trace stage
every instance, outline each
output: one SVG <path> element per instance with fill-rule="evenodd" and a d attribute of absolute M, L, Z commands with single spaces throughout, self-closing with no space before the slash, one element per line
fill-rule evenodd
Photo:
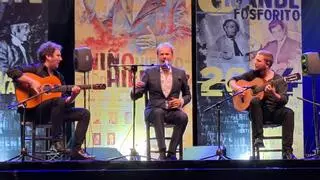
<path fill-rule="evenodd" d="M 296 179 L 300 178 L 306 179 L 310 178 L 317 179 L 320 177 L 320 160 L 229 160 L 222 160 L 224 161 L 210 160 L 202 161 L 197 161 L 65 161 L 19 162 L 2 162 L 0 165 L 0 179 L 13 179 L 17 180 L 26 179 L 39 179 L 43 180 L 56 179 L 91 179 L 89 180 L 98 179 L 122 179 L 138 180 L 145 179 L 159 179 L 163 180 L 174 179 L 222 179 L 226 180 L 231 179 L 256 179 L 262 180 L 265 179 L 271 180 L 282 179 Z"/>

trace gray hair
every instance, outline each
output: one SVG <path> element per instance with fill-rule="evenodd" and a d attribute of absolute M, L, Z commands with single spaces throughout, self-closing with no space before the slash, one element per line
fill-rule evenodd
<path fill-rule="evenodd" d="M 169 47 L 171 49 L 172 55 L 174 51 L 174 46 L 169 42 L 162 42 L 164 43 L 160 43 L 157 47 L 156 50 L 158 55 L 159 49 L 160 49 L 164 47 Z"/>

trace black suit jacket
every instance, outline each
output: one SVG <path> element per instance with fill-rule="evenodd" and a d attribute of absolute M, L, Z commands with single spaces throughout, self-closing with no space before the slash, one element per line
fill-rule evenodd
<path fill-rule="evenodd" d="M 189 86 L 187 81 L 187 77 L 185 71 L 174 67 L 172 67 L 172 88 L 167 98 L 165 96 L 162 91 L 161 85 L 160 74 L 160 67 L 154 67 L 152 68 L 146 69 L 143 75 L 141 80 L 145 83 L 145 87 L 139 88 L 136 89 L 135 96 L 131 91 L 131 97 L 135 99 L 137 99 L 143 96 L 145 92 L 149 92 L 149 98 L 148 103 L 146 107 L 146 110 L 153 108 L 161 108 L 165 109 L 166 108 L 165 103 L 165 101 L 170 99 L 172 97 L 179 98 L 181 92 L 183 100 L 184 98 L 184 102 L 183 106 L 189 103 L 191 99 L 191 95 Z"/>

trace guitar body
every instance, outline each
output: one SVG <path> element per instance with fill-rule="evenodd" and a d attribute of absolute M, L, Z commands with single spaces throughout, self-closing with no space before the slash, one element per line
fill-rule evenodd
<path fill-rule="evenodd" d="M 250 105 L 251 100 L 255 97 L 258 97 L 260 100 L 263 99 L 264 93 L 264 91 L 262 91 L 258 93 L 255 94 L 252 89 L 252 88 L 249 89 L 245 91 L 244 92 L 242 97 L 241 94 L 240 94 L 233 97 L 233 102 L 234 108 L 238 111 L 243 111 L 247 109 Z M 264 85 L 266 81 L 260 78 L 256 78 L 251 81 L 240 80 L 236 82 L 237 85 L 243 87 L 251 87 L 260 86 Z"/>
<path fill-rule="evenodd" d="M 273 85 L 278 83 L 282 81 L 288 82 L 292 82 L 301 79 L 301 75 L 298 73 L 294 73 L 282 78 L 279 78 L 268 82 L 261 78 L 256 78 L 251 81 L 240 80 L 236 82 L 237 85 L 243 87 L 251 87 L 245 91 L 244 90 L 243 96 L 240 94 L 233 97 L 233 101 L 234 107 L 236 110 L 241 111 L 247 110 L 250 105 L 251 100 L 256 97 L 262 100 L 264 96 L 264 90 L 266 86 L 266 85 L 271 84 Z"/>
<path fill-rule="evenodd" d="M 24 73 L 24 74 L 33 79 L 37 81 L 41 84 L 41 91 L 44 91 L 44 88 L 49 86 L 52 88 L 56 86 L 60 86 L 61 85 L 61 81 L 55 76 L 50 76 L 42 78 L 32 73 Z M 57 98 L 61 97 L 62 93 L 60 92 L 47 92 L 49 93 L 44 93 L 26 102 L 26 108 L 33 108 L 45 101 L 50 99 Z M 19 103 L 25 100 L 26 99 L 36 95 L 36 94 L 31 88 L 24 84 L 19 84 L 15 89 L 16 96 L 17 100 Z"/>

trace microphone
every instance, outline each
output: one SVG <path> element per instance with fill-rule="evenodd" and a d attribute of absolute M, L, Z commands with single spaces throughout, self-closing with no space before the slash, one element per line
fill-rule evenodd
<path fill-rule="evenodd" d="M 170 65 L 168 61 L 166 59 L 165 61 L 161 66 L 165 69 L 170 69 Z"/>

